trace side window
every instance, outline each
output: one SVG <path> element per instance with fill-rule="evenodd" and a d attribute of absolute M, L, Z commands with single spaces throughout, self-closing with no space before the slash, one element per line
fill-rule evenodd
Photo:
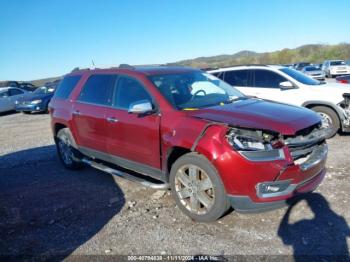
<path fill-rule="evenodd" d="M 9 96 L 8 91 L 3 91 L 5 92 L 0 92 L 0 98 L 4 98 Z"/>
<path fill-rule="evenodd" d="M 269 88 L 279 88 L 279 84 L 282 82 L 287 81 L 285 78 L 274 72 L 266 70 L 254 70 L 254 87 Z"/>
<path fill-rule="evenodd" d="M 9 92 L 9 96 L 13 96 L 22 94 L 25 93 L 21 90 L 17 89 L 10 89 Z"/>
<path fill-rule="evenodd" d="M 62 80 L 58 86 L 54 96 L 56 98 L 60 98 L 65 99 L 69 97 L 72 91 L 76 85 L 79 81 L 81 77 L 80 75 L 77 75 L 73 76 L 67 76 Z"/>
<path fill-rule="evenodd" d="M 111 105 L 111 99 L 115 82 L 116 76 L 114 75 L 104 75 L 92 75 L 86 82 L 82 89 L 78 99 L 76 100 L 83 102 L 96 104 L 103 105 Z"/>
<path fill-rule="evenodd" d="M 130 105 L 138 101 L 145 100 L 152 102 L 152 99 L 145 89 L 137 80 L 127 77 L 119 77 L 117 85 L 114 100 L 114 105 L 115 107 L 128 110 Z"/>
<path fill-rule="evenodd" d="M 233 86 L 246 87 L 248 86 L 249 76 L 249 71 L 247 70 L 236 70 L 234 71 L 227 71 L 225 72 L 224 81 L 228 83 Z"/>

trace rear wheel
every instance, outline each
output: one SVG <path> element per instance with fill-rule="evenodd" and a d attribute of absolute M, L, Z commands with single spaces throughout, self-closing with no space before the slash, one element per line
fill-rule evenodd
<path fill-rule="evenodd" d="M 322 119 L 322 127 L 323 127 L 329 130 L 329 136 L 328 134 L 327 138 L 330 138 L 334 136 L 338 131 L 340 127 L 340 121 L 337 114 L 336 115 L 335 111 L 330 108 L 322 106 L 318 106 L 311 108 L 311 109 L 320 115 Z"/>
<path fill-rule="evenodd" d="M 71 133 L 68 128 L 63 128 L 58 131 L 57 136 L 55 140 L 58 154 L 61 161 L 65 168 L 70 169 L 78 169 L 82 167 L 83 167 L 83 163 L 81 162 L 79 158 L 80 156 L 77 150 L 73 146 L 75 143 Z"/>
<path fill-rule="evenodd" d="M 196 221 L 203 222 L 207 222 L 214 221 L 221 217 L 230 207 L 228 199 L 222 182 L 215 168 L 205 157 L 195 153 L 189 153 L 179 158 L 172 166 L 170 176 L 170 183 L 173 196 L 177 204 L 182 211 L 191 218 Z"/>

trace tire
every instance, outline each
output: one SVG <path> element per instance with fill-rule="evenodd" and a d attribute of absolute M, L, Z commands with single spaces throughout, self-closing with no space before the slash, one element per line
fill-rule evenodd
<path fill-rule="evenodd" d="M 83 163 L 79 160 L 81 158 L 81 154 L 79 152 L 76 148 L 76 144 L 72 135 L 69 129 L 68 128 L 64 128 L 59 130 L 55 139 L 56 147 L 58 154 L 59 158 L 61 162 L 65 168 L 73 170 L 82 168 L 83 167 Z"/>
<path fill-rule="evenodd" d="M 22 111 L 23 114 L 31 114 L 31 112 L 29 111 Z"/>
<path fill-rule="evenodd" d="M 224 186 L 216 169 L 205 157 L 196 153 L 188 153 L 176 160 L 171 169 L 170 176 L 170 184 L 173 197 L 180 210 L 192 219 L 199 222 L 211 222 L 216 220 L 223 216 L 230 207 L 230 205 Z M 194 172 L 191 173 L 195 175 L 195 178 L 191 180 L 190 169 Z M 204 184 L 203 181 L 207 181 Z"/>
<path fill-rule="evenodd" d="M 330 132 L 327 138 L 330 138 L 336 135 L 336 134 L 340 128 L 340 121 L 338 116 L 334 110 L 328 107 L 322 106 L 318 106 L 311 108 L 311 109 L 320 115 L 322 119 L 322 125 L 327 125 L 327 123 L 323 121 L 331 121 L 331 126 L 327 127 L 330 128 Z"/>

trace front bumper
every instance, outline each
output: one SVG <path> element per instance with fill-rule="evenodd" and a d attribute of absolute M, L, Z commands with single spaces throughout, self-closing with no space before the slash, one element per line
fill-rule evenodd
<path fill-rule="evenodd" d="M 332 75 L 337 76 L 350 74 L 350 71 L 345 69 L 343 70 L 331 70 L 330 73 Z"/>
<path fill-rule="evenodd" d="M 321 75 L 309 75 L 307 76 L 314 78 L 312 79 L 321 80 L 325 80 L 325 75 L 323 74 L 319 74 Z"/>
<path fill-rule="evenodd" d="M 32 105 L 34 104 L 19 104 L 17 105 L 16 106 L 16 111 L 23 112 L 38 112 L 45 111 L 45 109 L 44 105 L 40 104 Z"/>
<path fill-rule="evenodd" d="M 230 195 L 229 197 L 232 207 L 236 210 L 242 212 L 260 212 L 275 209 L 283 206 L 286 204 L 286 200 L 300 193 L 306 193 L 315 190 L 325 176 L 326 172 L 324 166 L 328 151 L 328 145 L 325 143 L 316 147 L 304 162 L 299 165 L 299 175 L 306 172 L 310 173 L 303 180 L 293 181 L 293 176 L 282 173 L 273 181 L 265 181 L 258 183 L 255 187 L 258 202 L 253 200 L 248 196 L 238 196 Z M 288 172 L 287 168 L 284 172 Z M 294 174 L 296 177 L 298 174 Z"/>
<path fill-rule="evenodd" d="M 287 205 L 287 200 L 292 198 L 300 194 L 305 193 L 311 192 L 316 189 L 323 179 L 326 173 L 325 169 L 324 169 L 310 180 L 304 181 L 297 185 L 294 190 L 284 197 L 285 199 L 275 201 L 267 202 L 255 202 L 248 196 L 237 196 L 229 195 L 229 199 L 232 207 L 238 212 L 245 213 L 255 213 L 264 212 L 276 209 L 281 208 Z"/>

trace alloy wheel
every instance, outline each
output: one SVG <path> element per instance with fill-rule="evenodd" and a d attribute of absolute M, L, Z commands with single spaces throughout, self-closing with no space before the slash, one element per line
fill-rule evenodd
<path fill-rule="evenodd" d="M 69 139 L 68 138 L 67 136 L 64 136 L 60 138 L 58 142 L 58 147 L 61 157 L 63 161 L 66 165 L 71 165 L 73 162 L 73 154 Z"/>
<path fill-rule="evenodd" d="M 213 205 L 215 201 L 215 189 L 212 182 L 206 172 L 197 166 L 193 165 L 185 165 L 179 168 L 175 176 L 175 190 L 178 197 L 181 203 L 186 209 L 195 214 L 201 215 L 205 214 L 210 210 Z"/>
<path fill-rule="evenodd" d="M 318 113 L 321 117 L 322 121 L 322 127 L 326 129 L 333 129 L 333 122 L 330 116 L 329 115 L 322 112 L 318 112 Z"/>

